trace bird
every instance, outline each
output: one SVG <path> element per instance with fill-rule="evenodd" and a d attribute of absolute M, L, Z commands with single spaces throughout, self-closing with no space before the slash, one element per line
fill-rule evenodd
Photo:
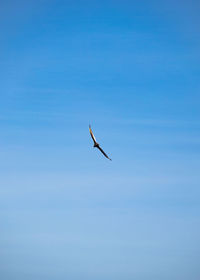
<path fill-rule="evenodd" d="M 92 131 L 91 126 L 90 124 L 89 126 L 89 131 L 94 143 L 94 146 L 92 147 L 95 147 L 99 149 L 107 159 L 112 160 L 112 159 L 108 157 L 108 156 L 103 150 L 100 146 L 99 143 L 97 143 L 96 139 Z"/>

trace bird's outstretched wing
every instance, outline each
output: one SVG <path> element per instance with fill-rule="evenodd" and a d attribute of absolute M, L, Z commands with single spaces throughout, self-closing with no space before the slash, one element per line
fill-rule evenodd
<path fill-rule="evenodd" d="M 108 156 L 103 150 L 100 146 L 97 146 L 98 149 L 102 152 L 104 156 L 110 160 L 111 160 Z"/>
<path fill-rule="evenodd" d="M 97 143 L 96 140 L 96 139 L 93 133 L 90 125 L 89 126 L 89 131 L 92 138 L 95 144 Z"/>

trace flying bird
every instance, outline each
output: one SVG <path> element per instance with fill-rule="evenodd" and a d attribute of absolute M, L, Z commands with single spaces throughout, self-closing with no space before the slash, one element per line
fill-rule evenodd
<path fill-rule="evenodd" d="M 96 139 L 93 133 L 90 124 L 89 127 L 89 131 L 94 143 L 94 146 L 92 147 L 95 147 L 99 149 L 103 154 L 104 156 L 110 160 L 111 160 L 108 156 L 103 150 L 100 146 L 99 143 L 97 143 Z"/>

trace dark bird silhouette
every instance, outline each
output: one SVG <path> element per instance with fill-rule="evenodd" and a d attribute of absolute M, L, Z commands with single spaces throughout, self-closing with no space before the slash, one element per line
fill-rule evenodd
<path fill-rule="evenodd" d="M 94 143 L 94 146 L 92 147 L 95 147 L 99 149 L 103 154 L 104 156 L 110 160 L 111 160 L 108 156 L 103 150 L 97 142 L 95 137 L 93 133 L 90 124 L 89 127 L 89 131 Z"/>

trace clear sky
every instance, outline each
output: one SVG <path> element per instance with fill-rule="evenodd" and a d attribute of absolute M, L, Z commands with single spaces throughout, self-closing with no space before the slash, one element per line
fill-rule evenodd
<path fill-rule="evenodd" d="M 57 279 L 86 280 L 200 280 L 200 176 L 199 172 L 200 160 L 200 1 L 119 1 L 115 0 L 87 1 L 20 1 L 1 0 L 0 5 L 0 196 L 0 279 L 5 280 L 33 280 L 37 279 L 50 280 Z M 98 141 L 111 158 L 112 163 L 93 147 L 88 128 L 90 122 Z"/>

